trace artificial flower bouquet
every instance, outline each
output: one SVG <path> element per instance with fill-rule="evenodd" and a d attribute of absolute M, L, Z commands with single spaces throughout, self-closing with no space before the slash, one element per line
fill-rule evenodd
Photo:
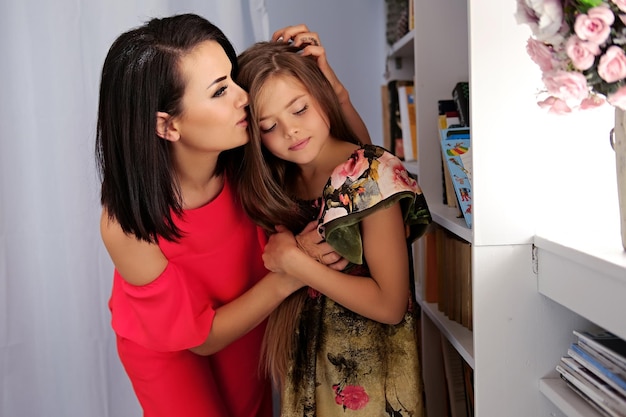
<path fill-rule="evenodd" d="M 532 60 L 540 67 L 545 88 L 537 103 L 551 113 L 562 114 L 598 107 L 607 102 L 626 111 L 626 0 L 517 0 L 516 21 L 521 24 L 527 24 L 533 32 L 527 44 L 527 51 Z"/>

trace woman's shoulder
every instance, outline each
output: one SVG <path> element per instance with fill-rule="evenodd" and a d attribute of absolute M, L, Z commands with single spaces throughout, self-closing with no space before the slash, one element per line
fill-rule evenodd
<path fill-rule="evenodd" d="M 137 239 L 135 236 L 125 232 L 117 221 L 109 216 L 106 210 L 103 210 L 100 221 L 100 227 L 101 237 L 107 251 L 115 267 L 123 278 L 132 285 L 145 285 L 157 278 L 167 265 L 167 260 L 163 255 L 156 243 L 152 243 Z"/>

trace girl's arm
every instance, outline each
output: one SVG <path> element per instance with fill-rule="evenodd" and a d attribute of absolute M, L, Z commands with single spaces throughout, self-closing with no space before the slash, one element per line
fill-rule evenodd
<path fill-rule="evenodd" d="M 409 282 L 408 252 L 405 237 L 405 230 L 400 205 L 397 203 L 390 207 L 378 210 L 362 220 L 361 229 L 365 255 L 372 277 L 354 276 L 330 269 L 306 255 L 297 247 L 293 234 L 284 231 L 271 236 L 263 256 L 266 268 L 273 271 L 282 272 L 293 276 L 347 308 L 361 315 L 383 323 L 394 324 L 400 322 L 405 314 L 410 293 Z"/>
<path fill-rule="evenodd" d="M 367 127 L 352 103 L 348 92 L 338 78 L 329 64 L 326 55 L 325 49 L 321 44 L 319 36 L 316 32 L 311 32 L 307 26 L 303 24 L 293 26 L 289 26 L 278 30 L 272 35 L 272 41 L 282 40 L 284 42 L 292 41 L 295 46 L 299 47 L 306 45 L 302 50 L 303 55 L 311 55 L 315 57 L 319 67 L 331 84 L 338 98 L 345 116 L 350 126 L 359 139 L 364 144 L 372 144 L 371 139 Z"/>
<path fill-rule="evenodd" d="M 253 287 L 243 294 L 229 303 L 216 309 L 212 324 L 211 329 L 204 343 L 189 350 L 202 355 L 209 355 L 220 350 L 247 333 L 260 323 L 290 294 L 303 286 L 301 282 L 284 274 L 270 273 Z M 146 285 L 158 278 L 168 265 L 168 261 L 156 244 L 138 240 L 134 237 L 124 233 L 116 221 L 108 219 L 107 215 L 103 212 L 101 220 L 101 235 L 108 252 L 118 272 L 129 283 L 135 286 L 141 286 Z"/>

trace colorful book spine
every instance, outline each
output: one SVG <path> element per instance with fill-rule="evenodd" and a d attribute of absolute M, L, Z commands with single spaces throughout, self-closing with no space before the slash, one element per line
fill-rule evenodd
<path fill-rule="evenodd" d="M 468 227 L 472 228 L 472 202 L 471 171 L 470 134 L 468 128 L 455 128 L 440 130 L 441 136 L 441 141 L 442 155 L 450 174 L 456 195 L 459 208 L 465 220 Z"/>

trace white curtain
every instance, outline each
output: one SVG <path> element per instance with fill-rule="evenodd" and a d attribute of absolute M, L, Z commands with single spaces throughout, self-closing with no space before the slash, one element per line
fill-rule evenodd
<path fill-rule="evenodd" d="M 94 141 L 100 69 L 108 48 L 118 34 L 151 18 L 186 12 L 201 14 L 222 28 L 240 52 L 255 40 L 266 39 L 269 35 L 263 0 L 117 0 L 99 1 L 77 0 L 7 0 L 0 4 L 0 417 L 131 417 L 142 415 L 117 356 L 107 303 L 111 286 L 112 266 L 99 235 L 99 187 L 94 161 Z"/>

